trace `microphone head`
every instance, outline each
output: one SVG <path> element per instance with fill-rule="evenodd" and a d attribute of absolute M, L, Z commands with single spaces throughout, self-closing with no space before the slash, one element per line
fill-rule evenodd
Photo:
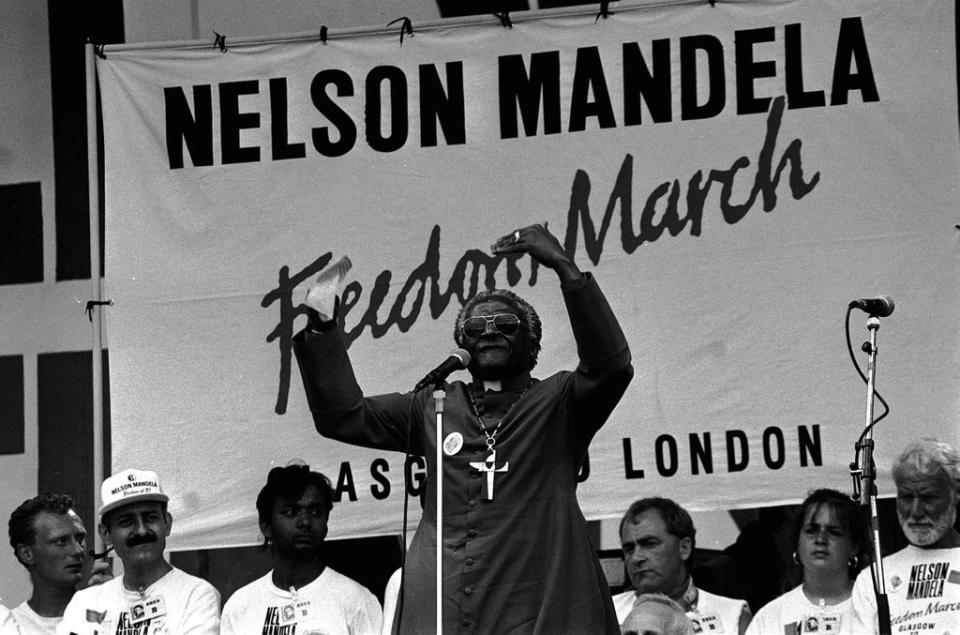
<path fill-rule="evenodd" d="M 457 348 L 450 353 L 450 357 L 458 359 L 459 364 L 458 368 L 462 369 L 467 368 L 470 362 L 471 358 L 469 352 L 462 348 Z"/>
<path fill-rule="evenodd" d="M 884 313 L 883 316 L 888 316 L 893 313 L 895 307 L 895 303 L 891 297 L 887 295 L 882 295 L 875 298 L 882 304 Z"/>
<path fill-rule="evenodd" d="M 890 296 L 884 295 L 874 297 L 855 300 L 850 303 L 850 308 L 857 308 L 871 315 L 878 317 L 887 317 L 893 313 L 895 306 L 893 299 Z"/>

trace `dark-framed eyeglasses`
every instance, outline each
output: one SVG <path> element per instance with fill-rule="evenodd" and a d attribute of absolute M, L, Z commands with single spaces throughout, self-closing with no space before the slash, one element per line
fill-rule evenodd
<path fill-rule="evenodd" d="M 517 333 L 520 327 L 520 319 L 516 315 L 508 313 L 473 316 L 465 319 L 461 325 L 461 333 L 465 336 L 471 338 L 478 338 L 487 331 L 488 325 L 492 325 L 493 329 L 505 335 L 511 335 Z"/>

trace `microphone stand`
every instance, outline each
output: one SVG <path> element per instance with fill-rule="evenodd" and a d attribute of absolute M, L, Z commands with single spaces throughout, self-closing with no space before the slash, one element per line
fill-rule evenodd
<path fill-rule="evenodd" d="M 876 480 L 876 469 L 873 457 L 874 444 L 872 431 L 874 420 L 874 405 L 877 347 L 876 343 L 879 326 L 879 318 L 874 315 L 869 315 L 867 323 L 871 341 L 863 343 L 862 350 L 868 353 L 865 429 L 862 438 L 857 447 L 860 464 L 851 466 L 854 483 L 854 500 L 860 500 L 862 506 L 866 508 L 870 516 L 870 536 L 873 548 L 873 558 L 871 564 L 871 572 L 877 604 L 879 634 L 884 635 L 891 635 L 891 628 L 888 597 L 886 593 L 880 542 Z"/>
<path fill-rule="evenodd" d="M 436 579 L 436 635 L 442 635 L 442 563 L 443 547 L 442 543 L 443 529 L 443 447 L 443 432 L 442 434 L 445 391 L 442 387 L 442 378 L 435 383 L 433 395 L 435 405 L 436 427 L 436 442 L 435 459 L 436 471 L 435 475 L 436 481 Z"/>

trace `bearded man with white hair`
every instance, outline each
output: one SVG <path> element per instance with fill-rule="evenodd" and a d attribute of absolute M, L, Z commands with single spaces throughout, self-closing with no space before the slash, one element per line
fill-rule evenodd
<path fill-rule="evenodd" d="M 883 559 L 883 567 L 890 612 L 891 632 L 905 632 L 956 633 L 960 620 L 960 535 L 954 526 L 960 494 L 960 456 L 949 444 L 925 437 L 909 444 L 894 463 L 892 473 L 897 489 L 897 512 L 900 525 L 909 543 L 907 547 Z M 865 568 L 858 577 L 853 590 L 853 606 L 865 624 L 877 624 L 877 605 L 871 571 Z"/>

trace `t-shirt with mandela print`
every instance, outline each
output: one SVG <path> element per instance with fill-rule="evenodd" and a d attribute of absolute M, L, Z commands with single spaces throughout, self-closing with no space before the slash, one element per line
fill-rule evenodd
<path fill-rule="evenodd" d="M 960 547 L 941 549 L 925 549 L 911 545 L 883 559 L 883 565 L 886 591 L 890 608 L 891 632 L 896 635 L 940 635 L 960 633 Z M 859 575 L 854 586 L 853 599 L 854 609 L 865 624 L 876 624 L 877 606 L 870 569 L 864 569 Z"/>
<path fill-rule="evenodd" d="M 362 585 L 326 566 L 318 577 L 307 585 L 293 591 L 280 589 L 272 581 L 272 571 L 236 591 L 228 600 L 224 606 L 221 630 L 222 635 L 379 635 L 382 616 L 381 607 L 376 597 Z"/>
<path fill-rule="evenodd" d="M 57 628 L 57 635 L 219 635 L 219 594 L 214 587 L 203 579 L 190 575 L 174 567 L 169 572 L 142 592 L 130 591 L 123 586 L 122 576 L 77 592 L 66 607 L 63 620 Z"/>

